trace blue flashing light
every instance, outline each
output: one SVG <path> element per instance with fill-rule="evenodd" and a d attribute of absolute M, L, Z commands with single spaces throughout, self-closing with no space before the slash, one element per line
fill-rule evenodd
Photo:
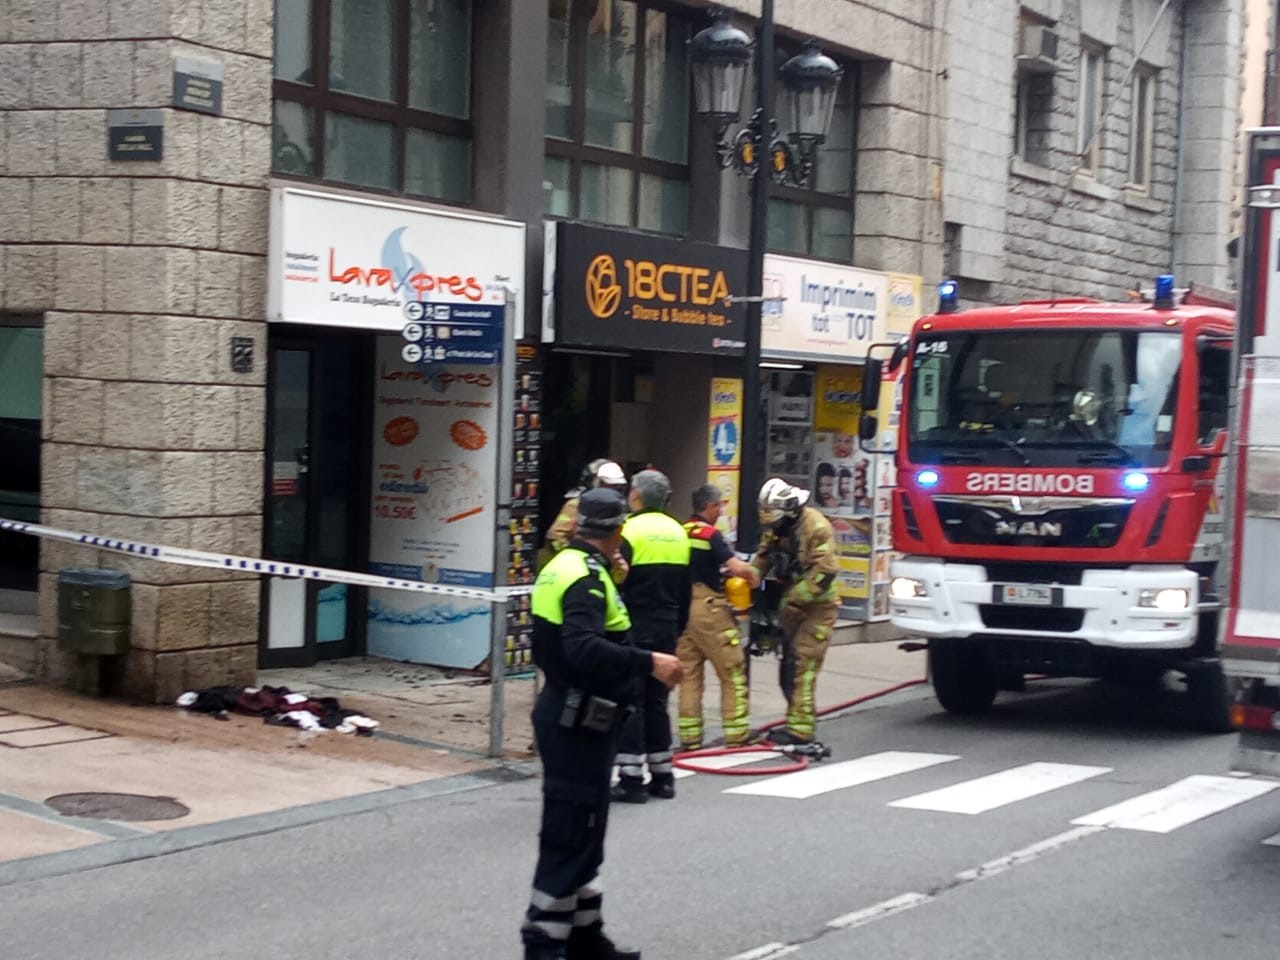
<path fill-rule="evenodd" d="M 947 279 L 939 283 L 938 288 L 939 306 L 938 313 L 947 313 L 956 312 L 958 305 L 958 282 L 952 279 Z"/>
<path fill-rule="evenodd" d="M 1155 279 L 1153 302 L 1154 307 L 1158 309 L 1172 309 L 1174 305 L 1174 276 L 1170 274 L 1160 274 Z"/>
<path fill-rule="evenodd" d="M 1140 492 L 1146 490 L 1150 484 L 1150 478 L 1147 474 L 1135 471 L 1124 473 L 1122 484 L 1126 490 L 1134 492 Z"/>
<path fill-rule="evenodd" d="M 919 487 L 932 487 L 937 485 L 940 481 L 940 475 L 936 470 L 928 469 L 919 471 L 916 475 L 916 481 Z"/>

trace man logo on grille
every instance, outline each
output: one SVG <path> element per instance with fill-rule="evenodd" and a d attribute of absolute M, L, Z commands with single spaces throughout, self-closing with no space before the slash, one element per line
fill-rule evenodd
<path fill-rule="evenodd" d="M 609 318 L 617 309 L 621 296 L 622 289 L 618 279 L 616 263 L 611 255 L 602 254 L 595 257 L 587 269 L 585 280 L 585 294 L 587 306 L 593 315 L 601 319 Z"/>

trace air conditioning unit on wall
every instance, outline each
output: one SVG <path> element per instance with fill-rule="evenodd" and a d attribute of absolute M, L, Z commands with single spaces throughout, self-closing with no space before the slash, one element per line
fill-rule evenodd
<path fill-rule="evenodd" d="M 1057 68 L 1058 35 L 1050 26 L 1041 23 L 1023 22 L 1020 29 L 1019 46 L 1017 61 L 1019 69 L 1032 72 L 1051 72 Z"/>

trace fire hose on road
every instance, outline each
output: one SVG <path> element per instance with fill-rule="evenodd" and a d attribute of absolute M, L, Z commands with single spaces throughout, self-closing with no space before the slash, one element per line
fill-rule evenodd
<path fill-rule="evenodd" d="M 761 742 L 740 746 L 712 747 L 677 753 L 673 762 L 677 768 L 698 773 L 745 776 L 761 776 L 796 772 L 807 768 L 811 761 L 822 760 L 830 751 L 816 741 L 812 744 L 773 744 L 767 741 L 767 732 L 783 724 L 784 720 L 780 719 L 769 722 L 758 729 L 757 734 L 766 737 Z M 787 759 L 786 763 L 765 767 L 753 765 L 748 769 L 738 768 L 723 768 L 697 762 L 703 759 L 720 756 L 740 755 L 748 753 L 776 754 Z M 827 716 L 907 688 L 925 683 L 927 678 L 923 678 L 907 681 L 824 708 L 816 712 L 817 717 Z"/>

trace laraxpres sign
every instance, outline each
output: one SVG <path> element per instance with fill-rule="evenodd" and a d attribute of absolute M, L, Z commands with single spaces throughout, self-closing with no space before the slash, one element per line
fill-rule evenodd
<path fill-rule="evenodd" d="M 407 205 L 286 188 L 275 190 L 270 256 L 269 319 L 295 323 L 331 325 L 376 330 L 400 330 L 411 317 L 406 310 L 407 303 L 505 306 L 510 295 L 516 296 L 514 315 L 519 317 L 524 260 L 524 224 L 467 215 L 432 211 Z"/>
<path fill-rule="evenodd" d="M 560 223 L 556 240 L 555 302 L 556 306 L 555 341 L 564 344 L 731 355 L 739 354 L 744 344 L 745 307 L 726 303 L 727 297 L 745 295 L 746 251 L 571 223 Z"/>

